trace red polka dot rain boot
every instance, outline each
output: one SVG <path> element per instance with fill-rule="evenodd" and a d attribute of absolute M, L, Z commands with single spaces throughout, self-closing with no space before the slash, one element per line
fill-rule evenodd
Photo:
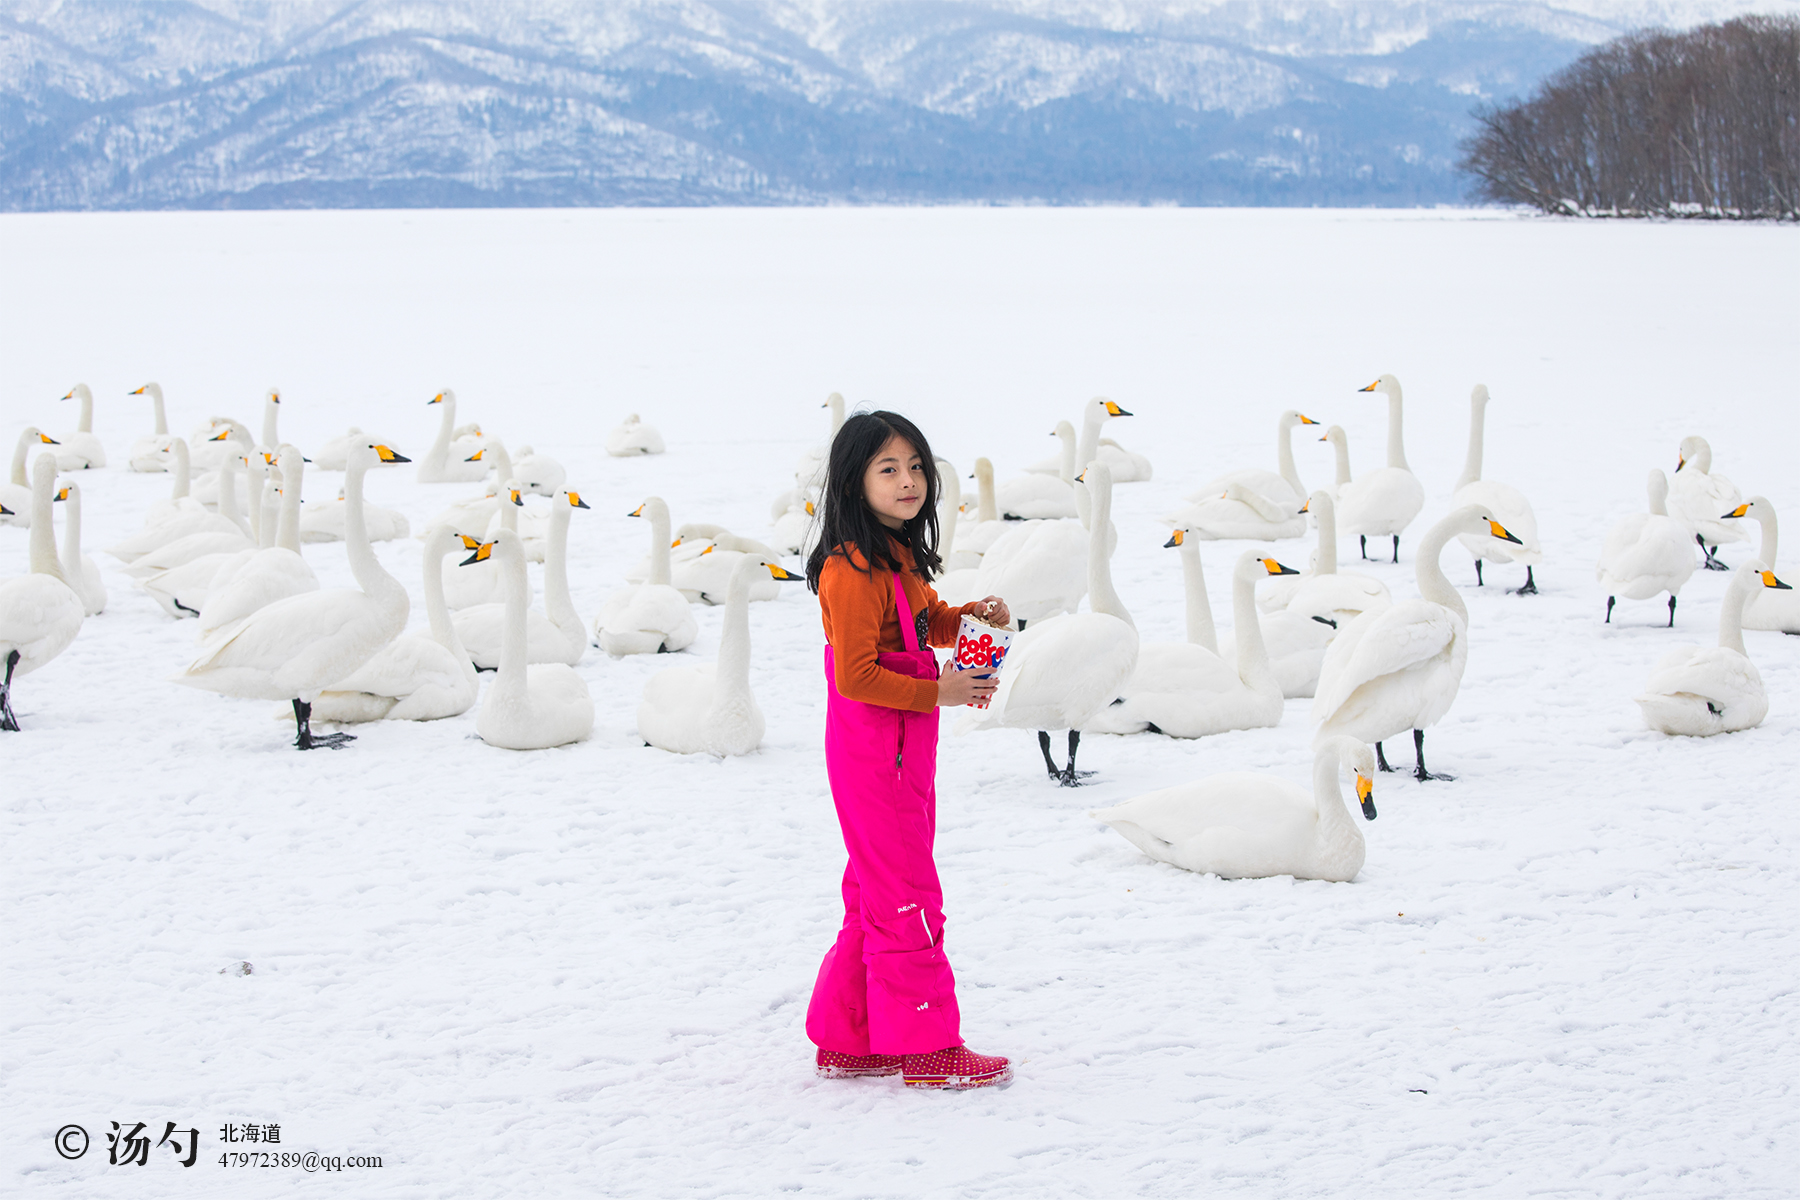
<path fill-rule="evenodd" d="M 1005 1057 L 976 1055 L 964 1046 L 955 1046 L 928 1054 L 905 1056 L 902 1070 L 905 1086 L 914 1087 L 959 1090 L 1007 1085 L 1012 1081 L 1013 1073 L 1009 1060 Z"/>
<path fill-rule="evenodd" d="M 818 1077 L 828 1079 L 841 1079 L 892 1075 L 900 1073 L 902 1066 L 901 1056 L 875 1054 L 858 1056 L 820 1049 L 816 1052 L 816 1073 Z"/>

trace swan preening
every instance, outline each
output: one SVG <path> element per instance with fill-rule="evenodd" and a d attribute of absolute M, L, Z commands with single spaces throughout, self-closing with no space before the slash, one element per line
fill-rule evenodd
<path fill-rule="evenodd" d="M 48 452 L 40 454 L 33 467 L 30 501 L 29 574 L 0 582 L 0 662 L 5 674 L 0 680 L 0 730 L 16 731 L 20 728 L 11 703 L 13 681 L 38 669 L 59 656 L 77 636 L 84 622 L 84 601 L 68 583 L 55 544 L 52 511 L 57 469 L 54 457 Z"/>
<path fill-rule="evenodd" d="M 341 745 L 354 738 L 348 734 L 314 735 L 310 728 L 311 705 L 323 691 L 354 673 L 403 630 L 410 606 L 405 589 L 382 568 L 370 545 L 362 520 L 363 475 L 385 456 L 371 443 L 352 452 L 345 483 L 347 496 L 347 557 L 358 588 L 311 591 L 279 600 L 222 629 L 204 644 L 201 654 L 173 679 L 180 683 L 233 696 L 290 701 L 293 708 L 298 749 Z"/>
<path fill-rule="evenodd" d="M 1413 730 L 1416 756 L 1415 777 L 1422 781 L 1454 777 L 1428 773 L 1423 760 L 1424 729 L 1440 720 L 1454 701 L 1466 665 L 1468 612 L 1463 602 L 1443 574 L 1438 558 L 1449 539 L 1466 532 L 1517 543 L 1517 539 L 1476 505 L 1455 510 L 1428 531 L 1421 542 L 1415 572 L 1421 597 L 1366 612 L 1338 630 L 1326 654 L 1312 710 L 1317 744 L 1340 734 L 1375 744 L 1381 769 L 1389 770 L 1380 742 L 1408 729 Z"/>
<path fill-rule="evenodd" d="M 747 755 L 759 745 L 766 725 L 749 684 L 750 643 L 749 608 L 752 580 L 764 577 L 777 581 L 795 581 L 801 579 L 766 557 L 743 554 L 734 563 L 727 588 L 722 636 L 717 662 L 684 664 L 665 669 L 647 681 L 638 710 L 638 729 L 648 745 L 676 753 L 708 753 L 721 756 Z"/>
<path fill-rule="evenodd" d="M 1452 500 L 1452 507 L 1479 506 L 1517 537 L 1517 545 L 1482 534 L 1459 534 L 1458 538 L 1474 557 L 1478 586 L 1483 586 L 1482 569 L 1484 558 L 1527 565 L 1526 581 L 1513 594 L 1525 595 L 1537 592 L 1532 568 L 1543 561 L 1532 504 L 1513 486 L 1482 478 L 1486 408 L 1490 398 L 1487 385 L 1478 384 L 1472 389 L 1470 433 L 1466 463 Z"/>
<path fill-rule="evenodd" d="M 1667 504 L 1669 514 L 1687 524 L 1704 555 L 1703 567 L 1708 570 L 1725 571 L 1731 569 L 1715 556 L 1717 548 L 1722 543 L 1747 540 L 1741 528 L 1726 523 L 1723 516 L 1743 501 L 1738 488 L 1726 477 L 1712 473 L 1712 451 L 1706 438 L 1691 434 L 1680 443 L 1676 473 L 1669 485 Z"/>
<path fill-rule="evenodd" d="M 1761 562 L 1753 560 L 1737 569 L 1722 604 L 1717 646 L 1683 646 L 1670 650 L 1658 663 L 1641 693 L 1634 698 L 1651 728 L 1670 735 L 1707 736 L 1751 728 L 1763 722 L 1769 705 L 1759 672 L 1747 656 L 1742 634 L 1742 616 L 1747 598 L 1766 589 L 1779 594 L 1792 594 L 1792 589 Z"/>
<path fill-rule="evenodd" d="M 1292 452 L 1292 430 L 1299 425 L 1318 425 L 1317 421 L 1290 408 L 1279 415 L 1277 429 L 1277 472 L 1254 468 L 1244 468 L 1221 475 L 1186 497 L 1189 502 L 1198 503 L 1212 500 L 1225 490 L 1229 484 L 1237 483 L 1254 492 L 1284 513 L 1297 512 L 1308 494 L 1298 475 Z"/>
<path fill-rule="evenodd" d="M 1112 500 L 1110 470 L 1101 462 L 1089 467 L 1084 477 L 1092 498 L 1086 564 L 1090 611 L 1067 613 L 1032 623 L 1014 639 L 989 708 L 969 710 L 957 730 L 1004 728 L 1036 729 L 1048 774 L 1066 787 L 1079 783 L 1075 760 L 1083 727 L 1120 692 L 1138 662 L 1139 640 L 1135 625 L 1113 587 L 1107 542 Z M 1068 763 L 1059 769 L 1051 756 L 1049 731 L 1068 729 Z"/>
<path fill-rule="evenodd" d="M 1325 740 L 1315 750 L 1312 789 L 1304 789 L 1284 779 L 1245 772 L 1228 773 L 1138 796 L 1114 807 L 1088 814 L 1112 827 L 1151 858 L 1192 871 L 1230 878 L 1259 878 L 1287 875 L 1302 879 L 1349 882 L 1364 864 L 1366 849 L 1362 832 L 1346 807 L 1339 779 L 1344 768 L 1355 774 L 1355 793 L 1364 818 L 1374 821 L 1376 812 L 1372 797 L 1375 760 L 1367 744 L 1340 735 Z"/>
<path fill-rule="evenodd" d="M 59 470 L 66 471 L 106 467 L 107 461 L 103 445 L 92 431 L 94 395 L 85 383 L 78 383 L 60 399 L 66 401 L 74 398 L 80 402 L 80 413 L 76 430 L 65 433 L 58 439 L 59 449 L 54 453 Z"/>
<path fill-rule="evenodd" d="M 1652 469 L 1647 479 L 1648 509 L 1633 513 L 1614 525 L 1607 535 L 1596 570 L 1596 578 L 1608 591 L 1605 623 L 1609 623 L 1618 597 L 1644 599 L 1668 592 L 1669 627 L 1673 627 L 1678 592 L 1695 571 L 1692 534 L 1688 526 L 1667 513 L 1665 504 L 1669 489 L 1668 480 L 1661 470 Z"/>
<path fill-rule="evenodd" d="M 615 457 L 661 454 L 665 452 L 664 440 L 657 429 L 641 422 L 638 413 L 631 413 L 607 435 L 605 446 L 608 454 Z"/>
<path fill-rule="evenodd" d="M 1777 631 L 1792 635 L 1800 635 L 1800 590 L 1759 590 L 1753 589 L 1744 606 L 1742 625 L 1745 629 Z M 1778 540 L 1778 525 L 1776 512 L 1771 502 L 1763 496 L 1755 496 L 1724 515 L 1723 520 L 1751 516 L 1761 524 L 1761 545 L 1758 558 L 1768 569 L 1779 573 L 1781 569 L 1777 560 Z"/>
<path fill-rule="evenodd" d="M 1337 487 L 1338 519 L 1343 532 L 1358 535 L 1363 557 L 1368 558 L 1366 541 L 1369 536 L 1391 536 L 1393 543 L 1393 562 L 1398 562 L 1399 536 L 1424 507 L 1424 489 L 1409 468 L 1404 452 L 1402 388 L 1395 375 L 1385 374 L 1360 392 L 1380 392 L 1388 397 L 1388 430 L 1387 465 Z"/>

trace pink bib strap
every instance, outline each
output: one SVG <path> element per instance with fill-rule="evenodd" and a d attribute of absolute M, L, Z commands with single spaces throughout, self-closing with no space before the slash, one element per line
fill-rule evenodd
<path fill-rule="evenodd" d="M 918 652 L 921 648 L 918 642 L 915 619 L 909 604 L 903 585 L 901 573 L 897 571 L 893 574 L 897 609 L 903 636 L 903 644 L 908 652 Z"/>

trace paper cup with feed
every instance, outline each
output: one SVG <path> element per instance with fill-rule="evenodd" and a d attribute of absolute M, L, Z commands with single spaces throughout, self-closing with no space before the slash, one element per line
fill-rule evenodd
<path fill-rule="evenodd" d="M 1013 635 L 1013 630 L 994 626 L 966 614 L 960 618 L 958 637 L 952 661 L 956 670 L 972 670 L 980 672 L 976 678 L 996 677 L 1000 671 Z M 990 701 L 984 699 L 971 702 L 971 707 L 986 708 Z"/>

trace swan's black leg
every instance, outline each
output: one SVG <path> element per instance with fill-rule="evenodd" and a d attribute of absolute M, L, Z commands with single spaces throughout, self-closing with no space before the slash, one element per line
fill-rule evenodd
<path fill-rule="evenodd" d="M 354 735 L 343 733 L 315 736 L 310 730 L 311 704 L 297 698 L 292 701 L 294 710 L 297 730 L 296 747 L 303 751 L 321 747 L 338 748 L 355 739 Z"/>
<path fill-rule="evenodd" d="M 1533 594 L 1538 594 L 1538 590 L 1536 587 L 1532 567 L 1528 565 L 1526 584 L 1515 590 L 1514 594 L 1523 595 Z"/>
<path fill-rule="evenodd" d="M 1475 560 L 1475 568 L 1478 580 L 1478 587 L 1484 586 L 1483 571 L 1483 562 L 1479 558 Z"/>
<path fill-rule="evenodd" d="M 1415 742 L 1416 762 L 1415 778 L 1421 782 L 1434 780 L 1453 781 L 1455 776 L 1444 774 L 1433 774 L 1427 771 L 1423 759 L 1423 749 L 1424 733 L 1422 729 L 1414 729 L 1413 733 Z"/>
<path fill-rule="evenodd" d="M 1079 786 L 1079 780 L 1095 773 L 1091 771 L 1078 771 L 1074 768 L 1080 741 L 1080 731 L 1071 729 L 1068 735 L 1068 765 L 1058 778 L 1063 786 Z"/>
<path fill-rule="evenodd" d="M 1609 595 L 1607 602 L 1606 618 L 1604 623 L 1610 623 L 1610 617 L 1616 602 L 1616 597 Z"/>
<path fill-rule="evenodd" d="M 1398 553 L 1399 539 L 1398 535 L 1392 535 L 1393 545 L 1393 563 L 1397 565 L 1398 559 Z"/>
<path fill-rule="evenodd" d="M 0 731 L 20 731 L 19 725 L 10 704 L 10 688 L 15 668 L 21 657 L 20 651 L 14 649 L 7 655 L 4 683 L 0 683 Z"/>
<path fill-rule="evenodd" d="M 1676 595 L 1671 593 L 1668 604 L 1670 616 L 1668 628 L 1672 628 L 1673 626 L 1677 600 Z"/>
<path fill-rule="evenodd" d="M 1702 535 L 1696 534 L 1696 541 L 1702 549 L 1704 558 L 1703 565 L 1704 569 L 1718 571 L 1730 571 L 1729 567 L 1716 557 L 1716 547 L 1709 548 L 1705 545 Z"/>
<path fill-rule="evenodd" d="M 1359 535 L 1359 541 L 1361 556 L 1363 560 L 1368 560 L 1366 541 L 1366 535 Z"/>
<path fill-rule="evenodd" d="M 1039 730 L 1038 735 L 1040 749 L 1044 759 L 1048 773 L 1052 779 L 1060 780 L 1062 776 L 1062 771 L 1053 761 L 1050 750 L 1050 736 L 1048 732 Z"/>
<path fill-rule="evenodd" d="M 1025 618 L 1018 618 L 1018 627 L 1020 632 L 1023 632 L 1027 623 Z"/>
<path fill-rule="evenodd" d="M 1378 764 L 1378 769 L 1383 772 L 1393 772 L 1394 768 L 1390 766 L 1385 758 L 1383 746 L 1381 742 L 1377 742 L 1376 745 Z"/>

